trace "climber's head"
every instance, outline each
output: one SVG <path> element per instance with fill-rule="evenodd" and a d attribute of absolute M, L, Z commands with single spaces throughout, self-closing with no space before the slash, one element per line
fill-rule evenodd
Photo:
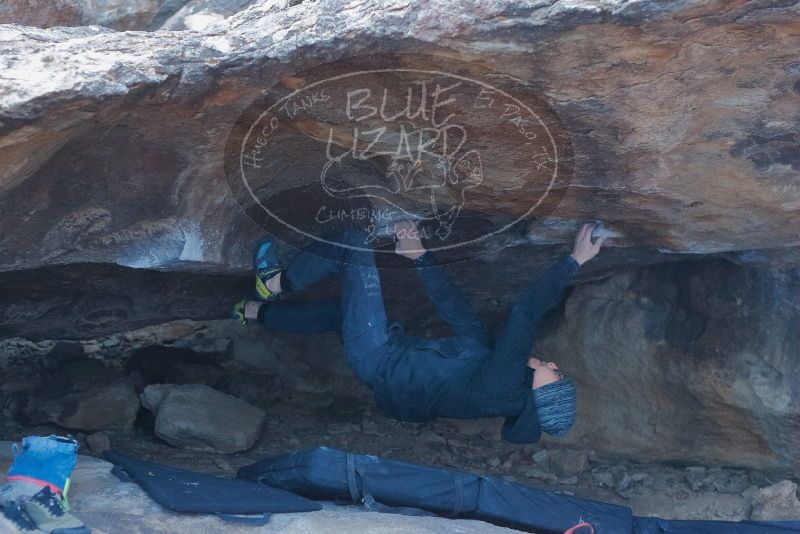
<path fill-rule="evenodd" d="M 527 366 L 534 370 L 532 386 L 537 414 L 542 431 L 555 436 L 565 435 L 574 424 L 576 409 L 576 391 L 573 381 L 557 368 L 556 363 L 542 361 L 536 358 L 529 358 Z"/>
<path fill-rule="evenodd" d="M 559 381 L 566 376 L 560 371 L 557 364 L 553 362 L 543 361 L 533 357 L 528 359 L 527 366 L 535 371 L 533 379 L 533 390 L 546 385 Z"/>

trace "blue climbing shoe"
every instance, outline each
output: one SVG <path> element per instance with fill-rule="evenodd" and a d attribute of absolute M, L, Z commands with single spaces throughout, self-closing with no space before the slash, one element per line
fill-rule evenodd
<path fill-rule="evenodd" d="M 282 269 L 278 260 L 274 243 L 268 239 L 263 239 L 259 244 L 256 249 L 253 262 L 256 275 L 256 292 L 260 300 L 267 301 L 275 300 L 280 295 L 271 291 L 267 286 L 267 281 L 279 273 Z"/>

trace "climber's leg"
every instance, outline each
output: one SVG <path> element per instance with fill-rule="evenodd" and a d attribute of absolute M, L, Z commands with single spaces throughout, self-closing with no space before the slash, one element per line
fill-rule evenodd
<path fill-rule="evenodd" d="M 375 262 L 375 254 L 370 245 L 368 235 L 363 231 L 351 229 L 336 235 L 327 237 L 325 241 L 318 241 L 300 251 L 283 272 L 283 289 L 301 290 L 330 275 L 337 274 L 341 277 L 341 327 L 346 356 L 351 367 L 361 380 L 370 383 L 381 352 L 388 342 L 386 313 L 383 301 L 379 275 Z"/>

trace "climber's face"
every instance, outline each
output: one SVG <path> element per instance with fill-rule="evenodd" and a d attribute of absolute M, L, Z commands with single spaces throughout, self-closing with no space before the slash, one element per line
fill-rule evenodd
<path fill-rule="evenodd" d="M 536 389 L 543 386 L 560 380 L 564 378 L 564 373 L 559 370 L 557 364 L 550 362 L 542 361 L 537 358 L 528 358 L 527 366 L 534 370 L 532 389 Z"/>

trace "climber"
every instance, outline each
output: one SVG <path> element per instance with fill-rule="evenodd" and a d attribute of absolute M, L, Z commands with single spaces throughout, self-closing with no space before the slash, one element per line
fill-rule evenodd
<path fill-rule="evenodd" d="M 273 243 L 265 240 L 257 250 L 255 261 L 258 300 L 243 299 L 234 308 L 234 316 L 245 324 L 255 319 L 269 330 L 300 333 L 339 332 L 348 363 L 358 378 L 372 389 L 377 405 L 388 414 L 401 420 L 423 422 L 439 417 L 466 419 L 505 416 L 501 437 L 516 444 L 538 441 L 541 431 L 557 436 L 565 434 L 574 423 L 576 396 L 574 383 L 554 364 L 530 356 L 541 317 L 560 302 L 566 287 L 581 265 L 598 254 L 604 240 L 602 236 L 592 243 L 592 232 L 597 225 L 587 224 L 579 230 L 572 254 L 564 257 L 523 291 L 512 308 L 497 338 L 493 341 L 466 300 L 430 251 L 426 251 L 413 221 L 395 223 L 396 253 L 412 261 L 438 314 L 451 326 L 455 336 L 435 339 L 407 336 L 399 323 L 387 321 L 374 253 L 364 232 L 352 229 L 316 242 L 299 252 L 284 270 L 280 267 Z M 280 302 L 281 295 L 300 290 L 334 273 L 341 278 L 341 301 L 314 304 Z"/>

